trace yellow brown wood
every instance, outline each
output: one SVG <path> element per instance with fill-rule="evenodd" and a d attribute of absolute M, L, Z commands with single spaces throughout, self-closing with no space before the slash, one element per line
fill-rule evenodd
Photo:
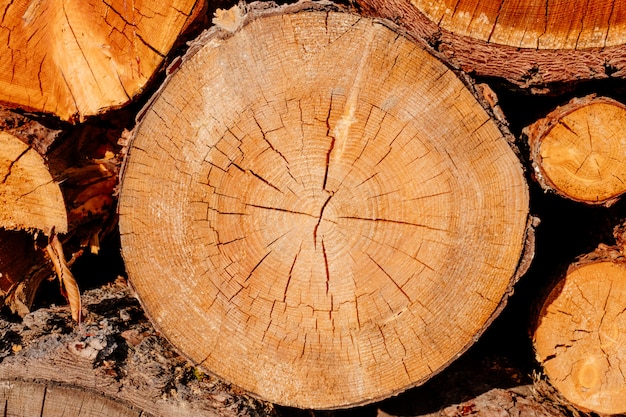
<path fill-rule="evenodd" d="M 601 204 L 610 205 L 626 191 L 626 146 L 624 139 L 626 130 L 626 106 L 615 100 L 603 97 L 589 96 L 573 100 L 566 105 L 558 108 L 542 119 L 527 127 L 523 133 L 527 137 L 531 151 L 535 176 L 543 187 L 567 198 L 589 204 Z"/>
<path fill-rule="evenodd" d="M 34 111 L 53 113 L 66 120 L 80 119 L 126 103 L 143 89 L 174 43 L 177 37 L 203 5 L 196 0 L 175 0 L 168 2 L 150 2 L 141 0 L 85 1 L 17 1 L 1 0 L 0 5 L 0 77 L 0 102 Z"/>
<path fill-rule="evenodd" d="M 62 194 L 58 184 L 53 179 L 48 170 L 42 157 L 33 149 L 12 135 L 4 132 L 0 132 L 0 227 L 10 230 L 21 230 L 42 231 L 49 235 L 53 229 L 60 233 L 67 232 L 67 217 Z"/>
<path fill-rule="evenodd" d="M 552 385 L 568 400 L 580 409 L 608 415 L 626 413 L 626 381 L 623 364 L 626 360 L 626 352 L 623 347 L 626 342 L 626 318 L 624 314 L 626 303 L 626 264 L 622 254 L 610 251 L 601 256 L 597 254 L 572 265 L 558 284 L 551 292 L 542 306 L 533 339 L 537 357 Z"/>
<path fill-rule="evenodd" d="M 234 34 L 215 28 L 201 38 L 153 101 L 135 133 L 123 173 L 119 209 L 122 246 L 129 278 L 154 325 L 191 361 L 242 388 L 272 402 L 306 408 L 337 408 L 376 401 L 427 381 L 467 349 L 500 311 L 512 286 L 525 245 L 529 198 L 520 163 L 496 124 L 462 81 L 437 59 L 387 25 L 355 15 L 324 10 L 297 12 L 302 6 L 259 12 Z"/>

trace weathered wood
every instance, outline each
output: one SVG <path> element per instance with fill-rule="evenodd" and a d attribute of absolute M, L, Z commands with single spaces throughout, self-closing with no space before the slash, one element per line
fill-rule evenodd
<path fill-rule="evenodd" d="M 455 74 L 419 46 L 395 31 L 396 26 L 307 4 L 243 15 L 232 10 L 223 29 L 213 28 L 198 41 L 148 109 L 135 134 L 123 176 L 119 210 L 123 252 L 129 276 L 145 308 L 159 330 L 194 363 L 271 402 L 307 408 L 334 408 L 375 401 L 426 381 L 466 350 L 500 311 L 515 280 L 525 244 L 528 215 L 528 193 L 519 161 L 495 122 Z"/>
<path fill-rule="evenodd" d="M 67 2 L 17 1 L 3 0 L 0 4 L 0 57 L 0 103 L 33 111 L 52 113 L 65 120 L 78 120 L 126 103 L 141 91 L 165 57 L 183 29 L 189 24 L 205 5 L 201 0 L 176 0 L 168 2 L 156 2 L 115 0 L 109 2 L 96 0 Z"/>
<path fill-rule="evenodd" d="M 199 371 L 174 352 L 170 346 L 153 328 L 143 314 L 136 300 L 130 296 L 128 288 L 121 279 L 114 283 L 83 293 L 84 319 L 80 326 L 73 322 L 66 307 L 54 307 L 36 310 L 28 314 L 19 323 L 0 316 L 0 395 L 24 395 L 24 391 L 13 392 L 11 387 L 27 387 L 40 393 L 45 392 L 44 412 L 51 406 L 67 407 L 66 414 L 43 413 L 44 416 L 81 415 L 70 411 L 69 407 L 77 407 L 83 400 L 86 406 L 97 392 L 102 398 L 97 401 L 110 408 L 114 405 L 134 415 L 160 417 L 207 416 L 216 417 L 274 415 L 271 405 L 257 402 L 230 389 L 228 385 Z M 9 401 L 8 415 L 40 415 L 42 403 L 32 396 L 27 404 L 38 410 L 35 414 L 15 414 L 14 402 Z M 73 400 L 66 399 L 64 403 L 53 399 L 57 395 L 76 395 Z M 94 415 L 116 415 L 107 413 Z M 0 406 L 6 404 L 0 400 Z"/>
<path fill-rule="evenodd" d="M 626 7 L 624 3 L 607 0 L 586 1 L 538 0 L 517 1 L 431 0 L 356 0 L 363 13 L 391 19 L 407 28 L 411 34 L 423 39 L 444 56 L 454 65 L 476 75 L 502 78 L 516 86 L 536 92 L 557 91 L 565 85 L 584 80 L 626 76 Z"/>
<path fill-rule="evenodd" d="M 626 143 L 623 139 L 623 133 L 626 129 L 626 106 L 616 100 L 592 95 L 574 99 L 564 106 L 559 107 L 543 118 L 524 129 L 523 134 L 529 142 L 535 177 L 542 187 L 570 199 L 589 204 L 612 205 L 626 190 L 626 162 L 622 156 L 626 154 Z"/>
<path fill-rule="evenodd" d="M 86 390 L 49 383 L 28 382 L 18 380 L 0 381 L 0 410 L 4 416 L 23 417 L 33 416 L 48 417 L 74 416 L 81 417 L 148 417 L 148 415 L 97 393 Z"/>
<path fill-rule="evenodd" d="M 626 353 L 623 348 L 626 331 L 626 319 L 624 315 L 626 300 L 626 259 L 623 253 L 623 236 L 617 236 L 621 243 L 616 247 L 600 246 L 596 251 L 579 259 L 570 266 L 542 304 L 534 331 L 533 340 L 537 357 L 550 381 L 560 394 L 583 411 L 591 411 L 603 414 L 621 414 L 626 412 L 626 379 L 622 363 L 626 360 Z"/>

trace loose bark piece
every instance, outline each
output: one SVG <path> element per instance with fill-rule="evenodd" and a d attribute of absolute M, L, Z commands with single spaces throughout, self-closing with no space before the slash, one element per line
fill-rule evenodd
<path fill-rule="evenodd" d="M 616 201 L 618 197 L 626 191 L 626 162 L 623 157 L 626 153 L 626 142 L 622 141 L 623 134 L 626 130 L 626 106 L 612 99 L 603 97 L 589 96 L 573 100 L 566 105 L 558 108 L 542 119 L 524 129 L 523 134 L 528 138 L 535 176 L 544 189 L 550 190 L 567 198 L 589 204 L 602 204 L 609 205 Z"/>
<path fill-rule="evenodd" d="M 549 91 L 551 83 L 562 83 L 610 77 L 624 77 L 626 73 L 626 7 L 625 3 L 608 0 L 578 0 L 572 1 L 552 0 L 498 1 L 451 0 L 357 0 L 358 4 L 368 13 L 396 20 L 412 33 L 427 41 L 455 64 L 467 71 L 475 71 L 478 75 L 502 77 L 521 87 L 530 88 L 538 92 Z"/>
<path fill-rule="evenodd" d="M 198 42 L 153 102 L 135 134 L 125 168 L 119 208 L 123 252 L 131 281 L 153 322 L 183 354 L 202 367 L 269 401 L 306 408 L 333 408 L 371 402 L 427 381 L 469 347 L 499 312 L 515 278 L 524 247 L 529 200 L 521 166 L 499 128 L 455 74 L 427 52 L 386 25 L 354 15 L 323 10 L 295 12 L 308 4 L 245 16 L 247 24 L 234 33 L 213 29 Z"/>
<path fill-rule="evenodd" d="M 61 233 L 67 232 L 67 218 L 62 195 L 58 185 L 52 178 L 41 156 L 35 151 L 15 137 L 4 132 L 0 132 L 0 227 L 12 230 L 27 230 L 42 231 L 48 235 L 54 229 Z"/>
<path fill-rule="evenodd" d="M 50 413 L 43 416 L 82 416 L 75 410 L 82 403 L 82 413 L 89 404 L 101 404 L 109 410 L 88 416 L 133 415 L 156 417 L 210 417 L 273 416 L 272 405 L 257 402 L 236 392 L 222 381 L 203 374 L 174 352 L 165 339 L 158 335 L 145 317 L 139 305 L 123 281 L 119 280 L 106 286 L 87 291 L 83 294 L 84 321 L 81 327 L 74 324 L 66 308 L 56 307 L 39 309 L 24 316 L 21 322 L 0 317 L 0 397 L 9 401 L 0 400 L 0 411 L 5 404 L 9 406 L 7 416 L 40 416 L 42 403 L 36 399 L 45 392 L 44 412 L 48 412 L 52 406 L 65 406 L 65 413 Z M 19 414 L 14 407 L 16 395 L 25 393 L 25 389 L 30 389 L 33 394 L 25 405 L 36 408 L 37 413 Z M 65 404 L 58 400 L 65 396 Z"/>
<path fill-rule="evenodd" d="M 626 303 L 626 260 L 621 252 L 613 248 L 602 247 L 595 252 L 573 264 L 546 299 L 541 308 L 533 339 L 537 357 L 551 383 L 565 398 L 584 411 L 592 411 L 604 414 L 626 413 L 626 379 L 623 364 L 626 360 L 626 351 L 622 348 L 626 342 L 626 319 L 624 315 Z"/>
<path fill-rule="evenodd" d="M 36 111 L 53 113 L 66 120 L 79 119 L 125 103 L 142 90 L 162 61 L 185 26 L 189 24 L 204 4 L 196 0 L 175 0 L 167 2 L 158 2 L 114 0 L 109 2 L 96 0 L 82 1 L 16 1 L 2 0 L 0 6 L 0 55 L 4 58 L 0 64 L 0 101 L 10 105 Z"/>

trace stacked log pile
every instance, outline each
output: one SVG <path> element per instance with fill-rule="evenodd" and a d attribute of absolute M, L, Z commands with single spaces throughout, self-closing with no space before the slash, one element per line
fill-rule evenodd
<path fill-rule="evenodd" d="M 7 316 L 2 323 L 1 390 L 7 415 L 29 415 L 28 406 L 50 415 L 104 410 L 105 415 L 302 415 L 310 410 L 345 409 L 377 415 L 488 415 L 496 412 L 556 416 L 587 412 L 625 414 L 625 348 L 624 223 L 626 96 L 616 90 L 624 73 L 626 8 L 614 2 L 572 5 L 557 1 L 517 3 L 358 0 L 348 5 L 307 2 L 279 6 L 267 3 L 229 5 L 179 0 L 160 6 L 135 2 L 64 4 L 12 2 L 4 5 L 1 26 L 6 37 L 0 95 L 3 104 L 0 143 L 0 289 Z M 103 287 L 80 293 L 95 285 L 88 261 L 98 259 L 101 241 L 109 241 L 140 304 L 129 299 L 129 289 L 112 273 Z M 594 217 L 589 237 L 583 225 L 567 225 L 585 239 L 572 244 L 559 233 L 554 213 L 560 209 Z M 464 368 L 474 369 L 469 384 L 461 383 Z M 185 31 L 196 24 L 207 28 L 200 36 Z M 541 103 L 525 110 L 515 102 Z M 54 307 L 62 294 L 69 307 Z M 564 28 L 562 15 L 568 11 L 571 24 Z M 612 85 L 592 80 L 614 78 Z"/>

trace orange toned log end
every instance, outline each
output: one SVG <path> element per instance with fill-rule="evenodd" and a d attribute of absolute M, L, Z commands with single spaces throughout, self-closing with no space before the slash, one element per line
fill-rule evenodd
<path fill-rule="evenodd" d="M 534 334 L 534 345 L 538 359 L 551 383 L 564 397 L 582 410 L 606 414 L 620 414 L 626 412 L 626 382 L 624 365 L 626 358 L 624 347 L 626 343 L 626 265 L 623 258 L 583 262 L 570 268 L 558 286 L 554 288 L 542 307 Z"/>
<path fill-rule="evenodd" d="M 34 111 L 53 113 L 66 120 L 80 119 L 126 103 L 140 92 L 158 67 L 180 33 L 190 22 L 202 3 L 191 0 L 174 0 L 166 2 L 129 1 L 117 0 L 106 2 L 98 0 L 61 2 L 55 1 L 35 1 L 29 2 L 0 0 L 0 54 L 3 58 L 0 62 L 0 102 Z"/>
<path fill-rule="evenodd" d="M 528 138 L 536 178 L 545 189 L 551 190 L 569 199 L 590 204 L 611 204 L 626 191 L 626 161 L 623 156 L 626 152 L 626 142 L 623 137 L 626 130 L 626 106 L 612 99 L 589 97 L 574 100 L 568 104 L 555 110 L 543 119 L 524 129 L 524 135 Z"/>

